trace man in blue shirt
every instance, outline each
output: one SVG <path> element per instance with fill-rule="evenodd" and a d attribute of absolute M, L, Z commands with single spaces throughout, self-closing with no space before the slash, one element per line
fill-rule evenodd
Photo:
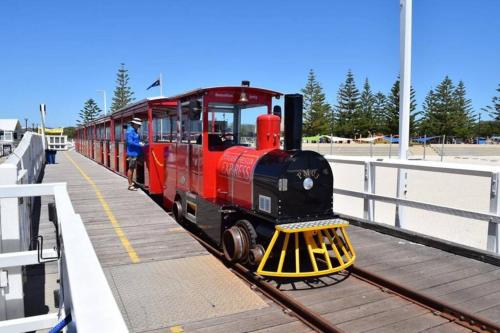
<path fill-rule="evenodd" d="M 132 191 L 137 191 L 133 183 L 133 178 L 134 170 L 136 169 L 138 161 L 141 157 L 142 153 L 142 148 L 144 145 L 139 139 L 138 129 L 139 129 L 142 123 L 140 118 L 133 118 L 130 125 L 127 129 L 126 138 L 127 148 L 126 155 L 127 153 L 128 168 L 127 172 L 128 180 L 128 189 Z"/>

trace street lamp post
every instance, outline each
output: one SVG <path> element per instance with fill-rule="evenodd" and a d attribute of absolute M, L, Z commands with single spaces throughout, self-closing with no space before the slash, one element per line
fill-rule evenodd
<path fill-rule="evenodd" d="M 97 92 L 101 92 L 103 95 L 103 101 L 104 111 L 104 115 L 107 115 L 107 104 L 106 91 L 104 90 L 97 90 Z"/>

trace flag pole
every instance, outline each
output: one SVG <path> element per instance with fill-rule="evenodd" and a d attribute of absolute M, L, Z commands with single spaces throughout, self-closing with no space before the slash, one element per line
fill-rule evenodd
<path fill-rule="evenodd" d="M 162 73 L 160 73 L 160 96 L 164 97 L 163 96 L 163 84 Z"/>

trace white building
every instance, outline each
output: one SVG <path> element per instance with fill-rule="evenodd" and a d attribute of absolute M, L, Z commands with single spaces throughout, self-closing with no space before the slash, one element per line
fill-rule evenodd
<path fill-rule="evenodd" d="M 13 150 L 15 144 L 21 139 L 23 131 L 19 120 L 15 119 L 0 119 L 0 146 L 5 146 L 9 146 Z"/>

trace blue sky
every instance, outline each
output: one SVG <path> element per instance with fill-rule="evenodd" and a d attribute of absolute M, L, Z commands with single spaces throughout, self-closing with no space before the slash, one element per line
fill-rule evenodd
<path fill-rule="evenodd" d="M 44 1 L 2 0 L 0 6 L 0 117 L 29 118 L 29 122 L 39 122 L 38 103 L 47 103 L 48 126 L 73 125 L 85 100 L 92 97 L 102 106 L 102 96 L 96 90 L 107 89 L 109 107 L 119 64 L 124 61 L 129 71 L 136 99 L 159 94 L 158 88 L 145 91 L 161 71 L 164 76 L 165 94 L 169 95 L 202 86 L 239 84 L 242 79 L 249 79 L 252 84 L 288 93 L 298 92 L 304 85 L 310 68 L 315 70 L 330 103 L 334 104 L 337 90 L 348 69 L 352 69 L 359 87 L 367 76 L 374 90 L 388 92 L 399 71 L 399 0 L 245 1 L 173 1 L 159 0 L 137 1 L 98 0 L 75 1 Z M 500 0 L 415 0 L 413 16 L 413 82 L 419 104 L 429 89 L 436 86 L 447 73 L 454 81 L 463 80 L 476 111 L 490 103 L 500 79 Z"/>

